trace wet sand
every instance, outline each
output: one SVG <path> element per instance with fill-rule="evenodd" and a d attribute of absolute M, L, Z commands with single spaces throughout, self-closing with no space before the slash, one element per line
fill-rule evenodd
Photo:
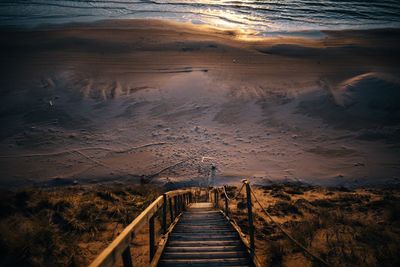
<path fill-rule="evenodd" d="M 258 38 L 245 36 L 238 32 L 213 29 L 200 26 L 148 20 L 134 20 L 48 26 L 28 30 L 2 29 L 0 37 L 1 70 L 0 89 L 0 186 L 138 181 L 184 185 L 204 183 L 211 163 L 217 166 L 217 183 L 235 183 L 244 177 L 251 178 L 253 183 L 267 183 L 274 180 L 296 180 L 326 184 L 362 185 L 368 183 L 398 182 L 400 175 L 400 118 L 399 47 L 400 31 L 393 29 L 380 30 L 323 32 L 323 38 L 288 37 Z"/>

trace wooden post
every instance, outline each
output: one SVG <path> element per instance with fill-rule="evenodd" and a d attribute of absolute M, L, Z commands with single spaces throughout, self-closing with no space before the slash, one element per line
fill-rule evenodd
<path fill-rule="evenodd" d="M 180 214 L 181 209 L 180 211 L 181 205 L 181 199 L 179 194 L 177 197 L 177 205 L 176 203 L 177 211 L 177 215 Z"/>
<path fill-rule="evenodd" d="M 216 207 L 216 193 L 217 192 L 213 191 L 213 197 L 214 207 Z"/>
<path fill-rule="evenodd" d="M 225 195 L 224 193 L 225 201 L 225 212 L 226 216 L 230 217 L 229 216 L 229 212 L 228 199 L 226 195 L 225 196 L 226 192 L 226 189 L 224 185 L 224 189 Z"/>
<path fill-rule="evenodd" d="M 178 210 L 178 197 L 176 196 L 174 196 L 174 213 L 176 218 L 178 214 L 179 213 Z"/>
<path fill-rule="evenodd" d="M 154 220 L 155 216 L 154 215 L 150 218 L 149 223 L 149 234 L 150 256 L 150 262 L 151 262 L 154 256 L 155 252 L 155 229 Z"/>
<path fill-rule="evenodd" d="M 219 201 L 219 197 L 218 190 L 215 190 L 215 206 L 218 208 Z"/>
<path fill-rule="evenodd" d="M 254 257 L 255 252 L 254 233 L 253 217 L 252 210 L 251 191 L 249 182 L 245 180 L 247 199 L 248 218 L 249 228 L 250 244 L 251 256 Z"/>
<path fill-rule="evenodd" d="M 167 196 L 164 192 L 163 196 L 163 200 L 162 217 L 162 222 L 163 234 L 166 234 L 167 230 Z"/>
<path fill-rule="evenodd" d="M 168 200 L 169 202 L 170 214 L 171 224 L 174 220 L 174 215 L 173 211 L 172 198 L 169 198 Z"/>
<path fill-rule="evenodd" d="M 123 266 L 126 267 L 133 267 L 131 255 L 130 249 L 130 245 L 129 244 L 125 250 L 124 250 L 122 254 Z"/>

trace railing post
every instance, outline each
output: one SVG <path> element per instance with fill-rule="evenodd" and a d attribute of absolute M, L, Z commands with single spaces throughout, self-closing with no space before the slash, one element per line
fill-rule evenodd
<path fill-rule="evenodd" d="M 179 213 L 178 210 L 178 196 L 174 196 L 174 213 L 176 218 L 178 214 Z"/>
<path fill-rule="evenodd" d="M 213 195 L 215 195 L 213 197 L 214 207 L 217 207 L 216 193 L 217 192 L 213 191 Z"/>
<path fill-rule="evenodd" d="M 130 249 L 130 245 L 129 244 L 125 250 L 124 250 L 122 254 L 123 266 L 126 267 L 133 267 L 131 255 Z"/>
<path fill-rule="evenodd" d="M 230 217 L 229 216 L 229 212 L 228 199 L 226 195 L 226 188 L 224 185 L 224 190 L 225 194 L 224 192 L 225 202 L 225 212 L 226 216 Z"/>
<path fill-rule="evenodd" d="M 168 199 L 169 203 L 170 214 L 171 224 L 174 220 L 174 215 L 173 210 L 172 199 L 171 197 Z"/>
<path fill-rule="evenodd" d="M 150 255 L 150 262 L 151 262 L 155 254 L 155 233 L 154 220 L 155 216 L 154 215 L 150 218 L 149 223 L 149 237 Z"/>
<path fill-rule="evenodd" d="M 186 210 L 186 207 L 188 203 L 188 195 L 186 192 L 183 197 L 184 197 L 184 210 Z"/>
<path fill-rule="evenodd" d="M 167 196 L 164 192 L 163 197 L 163 201 L 162 218 L 162 223 L 163 233 L 166 234 L 167 230 Z"/>
<path fill-rule="evenodd" d="M 247 198 L 248 219 L 249 227 L 250 244 L 251 256 L 254 257 L 255 252 L 254 233 L 253 217 L 252 210 L 251 191 L 250 185 L 248 181 L 245 181 Z"/>
<path fill-rule="evenodd" d="M 176 204 L 177 208 L 177 215 L 180 214 L 181 208 L 181 198 L 179 194 L 177 197 L 177 206 Z"/>

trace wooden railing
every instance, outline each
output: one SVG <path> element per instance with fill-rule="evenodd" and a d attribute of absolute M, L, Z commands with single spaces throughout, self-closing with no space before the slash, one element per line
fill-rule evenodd
<path fill-rule="evenodd" d="M 133 220 L 111 244 L 90 264 L 90 267 L 98 267 L 113 266 L 122 259 L 123 267 L 132 267 L 133 265 L 131 253 L 131 244 L 135 236 L 143 227 L 147 222 L 149 226 L 149 252 L 150 256 L 149 260 L 150 266 L 154 266 L 157 264 L 163 248 L 163 245 L 157 249 L 156 244 L 157 241 L 155 237 L 155 218 L 158 212 L 162 209 L 161 214 L 161 227 L 164 235 L 168 234 L 168 227 L 172 228 L 173 224 L 177 221 L 180 215 L 189 203 L 196 201 L 196 192 L 198 193 L 200 189 L 194 188 L 195 189 L 177 190 L 168 192 L 160 196 L 147 207 L 137 218 Z M 168 212 L 170 217 L 170 225 L 168 226 L 167 220 Z"/>
<path fill-rule="evenodd" d="M 283 234 L 299 248 L 301 249 L 304 254 L 310 256 L 314 260 L 326 266 L 331 266 L 329 263 L 308 249 L 298 241 L 275 220 L 263 206 L 250 186 L 250 183 L 245 179 L 242 181 L 243 185 L 233 197 L 229 197 L 226 191 L 226 186 L 220 187 L 214 187 L 210 190 L 208 195 L 209 201 L 213 202 L 215 207 L 221 209 L 226 218 L 230 221 L 233 228 L 238 232 L 241 239 L 247 248 L 253 262 L 256 267 L 262 266 L 256 254 L 255 247 L 255 230 L 253 220 L 253 201 L 258 205 L 260 209 Z M 235 199 L 240 195 L 243 188 L 245 188 L 246 192 L 247 217 L 248 221 L 248 235 L 245 235 L 242 230 L 229 214 L 231 213 L 229 209 L 229 202 Z M 220 197 L 224 198 L 223 205 L 220 205 Z"/>
<path fill-rule="evenodd" d="M 260 262 L 256 259 L 255 248 L 254 230 L 253 215 L 253 205 L 252 201 L 250 183 L 246 180 L 242 180 L 243 185 L 242 186 L 234 197 L 229 197 L 226 192 L 226 187 L 213 187 L 209 192 L 209 201 L 213 203 L 215 207 L 221 209 L 225 216 L 231 223 L 232 227 L 237 231 L 242 241 L 247 248 L 253 262 L 256 267 L 261 266 Z M 246 192 L 247 215 L 248 223 L 248 235 L 245 235 L 242 230 L 234 220 L 229 216 L 230 212 L 229 207 L 229 202 L 239 196 L 243 188 L 245 188 Z M 224 198 L 223 199 L 223 205 L 220 205 L 220 197 Z"/>

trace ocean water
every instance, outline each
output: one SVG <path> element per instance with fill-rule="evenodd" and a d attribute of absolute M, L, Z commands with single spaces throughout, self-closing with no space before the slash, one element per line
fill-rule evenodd
<path fill-rule="evenodd" d="M 189 0 L 73 0 L 68 1 L 56 0 L 0 0 L 0 26 L 34 27 L 43 24 L 54 24 L 74 22 L 83 22 L 110 19 L 142 19 L 146 18 L 161 19 L 166 19 L 197 24 L 206 24 L 218 27 L 233 29 L 239 29 L 261 35 L 283 32 L 310 31 L 315 31 L 327 29 L 360 29 L 373 28 L 400 27 L 400 0 L 379 1 L 303 0 L 280 1 L 246 0 L 248 1 L 226 0 L 197 1 Z"/>

